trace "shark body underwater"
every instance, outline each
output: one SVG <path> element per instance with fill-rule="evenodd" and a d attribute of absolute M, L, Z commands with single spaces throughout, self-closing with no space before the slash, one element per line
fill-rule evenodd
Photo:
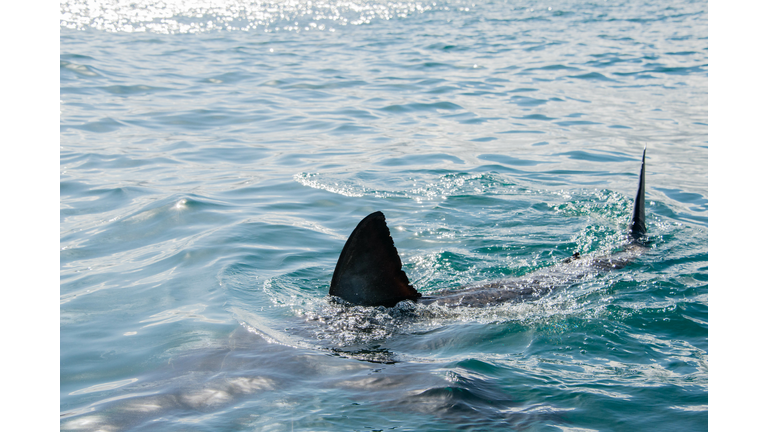
<path fill-rule="evenodd" d="M 558 264 L 519 278 L 498 280 L 466 287 L 458 290 L 440 291 L 430 296 L 424 296 L 413 287 L 402 268 L 402 263 L 387 226 L 384 214 L 379 211 L 370 214 L 361 221 L 350 235 L 342 250 L 331 280 L 329 296 L 355 306 L 376 306 L 393 307 L 402 301 L 449 306 L 481 307 L 526 300 L 535 300 L 562 286 L 573 284 L 587 275 L 624 267 L 647 248 L 643 240 L 646 233 L 645 214 L 645 154 L 644 150 L 632 217 L 628 229 L 627 240 L 618 251 L 607 255 L 582 257 L 577 253 Z"/>
<path fill-rule="evenodd" d="M 168 354 L 167 366 L 157 376 L 168 374 L 168 378 L 150 378 L 121 394 L 61 412 L 62 429 L 117 430 L 135 429 L 184 417 L 180 412 L 205 411 L 246 399 L 270 401 L 275 391 L 293 386 L 305 387 L 305 382 L 318 382 L 318 369 L 334 370 L 340 366 L 324 353 L 295 355 L 293 343 L 261 345 L 264 335 L 269 341 L 275 333 L 255 331 L 249 326 L 240 326 L 224 341 L 196 350 Z M 330 290 L 331 299 L 356 306 L 383 306 L 389 308 L 404 302 L 465 307 L 483 307 L 539 298 L 558 288 L 569 286 L 588 275 L 623 267 L 645 250 L 644 152 L 639 184 L 626 243 L 618 251 L 605 255 L 580 257 L 576 254 L 562 262 L 521 277 L 478 284 L 455 290 L 439 291 L 430 296 L 422 295 L 410 284 L 382 213 L 374 212 L 363 219 L 351 234 L 343 248 L 332 278 Z M 422 408 L 443 395 L 432 391 L 447 385 L 436 373 L 423 374 L 420 362 L 414 362 L 383 377 L 373 378 L 364 366 L 346 364 L 344 370 L 357 370 L 356 377 L 344 375 L 336 381 L 332 374 L 320 380 L 324 385 L 365 390 L 384 385 L 390 390 L 419 388 L 413 396 Z M 333 354 L 373 363 L 394 363 L 399 360 L 386 348 L 365 346 L 358 350 L 350 350 L 345 338 L 340 338 L 341 344 L 330 348 Z M 344 325 L 327 327 L 344 334 L 351 315 L 344 312 L 323 317 L 323 323 L 332 322 L 336 316 Z M 369 333 L 377 325 L 374 319 L 368 326 L 352 329 L 380 338 L 377 332 Z M 450 416 L 456 400 L 447 399 L 451 409 L 439 410 Z M 353 336 L 351 348 L 360 348 Z M 342 306 L 345 312 L 352 312 L 350 308 Z M 397 409 L 403 408 L 401 402 L 397 402 Z M 254 357 L 254 346 L 259 355 Z M 262 393 L 266 399 L 257 399 Z"/>

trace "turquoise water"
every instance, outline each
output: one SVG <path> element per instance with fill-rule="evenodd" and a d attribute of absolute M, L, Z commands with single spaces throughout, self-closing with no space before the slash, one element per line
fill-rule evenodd
<path fill-rule="evenodd" d="M 704 430 L 708 415 L 708 21 L 707 2 L 385 2 L 350 1 L 120 3 L 67 1 L 61 3 L 60 294 L 60 407 L 61 430 Z M 425 294 L 491 280 L 521 277 L 552 266 L 575 252 L 596 255 L 617 250 L 623 243 L 644 146 L 648 148 L 646 183 L 649 250 L 623 269 L 587 277 L 536 301 L 473 309 L 401 304 L 398 308 L 349 308 L 327 301 L 329 282 L 343 244 L 359 220 L 376 209 L 384 213 L 412 284 Z"/>

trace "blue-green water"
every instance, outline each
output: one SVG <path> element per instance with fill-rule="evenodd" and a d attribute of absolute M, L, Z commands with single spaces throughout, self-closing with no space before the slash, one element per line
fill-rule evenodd
<path fill-rule="evenodd" d="M 707 2 L 624 2 L 452 1 L 403 3 L 358 1 L 124 3 L 67 1 L 61 3 L 60 298 L 60 405 L 62 430 L 706 430 L 708 382 Z M 411 305 L 394 308 L 345 308 L 327 301 L 329 282 L 344 241 L 361 218 L 378 209 L 384 212 L 411 282 L 424 294 L 484 281 L 524 276 L 557 263 L 575 251 L 588 255 L 616 251 L 624 239 L 643 148 L 647 145 L 647 214 L 651 248 L 623 270 L 590 276 L 537 301 L 474 309 Z"/>

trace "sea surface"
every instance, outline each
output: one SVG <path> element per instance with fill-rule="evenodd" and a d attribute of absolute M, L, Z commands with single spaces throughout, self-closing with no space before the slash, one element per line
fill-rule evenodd
<path fill-rule="evenodd" d="M 252 431 L 444 431 L 449 430 L 602 431 L 691 431 L 708 429 L 708 5 L 706 1 L 411 1 L 342 0 L 125 2 L 63 0 L 60 4 L 60 426 L 62 430 Z M 594 272 L 538 300 L 474 308 L 402 303 L 395 308 L 351 307 L 328 300 L 329 283 L 344 242 L 362 217 L 382 210 L 412 285 L 424 294 L 495 280 L 532 277 L 575 253 L 591 256 L 614 253 L 624 244 L 643 151 L 647 147 L 647 251 L 621 270 Z"/>

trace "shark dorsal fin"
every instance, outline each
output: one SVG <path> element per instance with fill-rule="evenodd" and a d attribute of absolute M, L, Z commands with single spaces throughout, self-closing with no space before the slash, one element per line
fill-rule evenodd
<path fill-rule="evenodd" d="M 645 216 L 645 157 L 646 149 L 644 149 L 643 154 L 638 188 L 635 199 L 633 213 L 630 225 L 630 235 L 633 239 L 638 240 L 646 233 Z"/>
<path fill-rule="evenodd" d="M 401 300 L 415 300 L 422 296 L 409 283 L 408 279 L 402 268 L 402 263 L 382 213 L 378 211 L 369 215 L 360 222 L 350 236 L 344 246 L 336 266 L 332 279 L 329 293 L 355 305 L 392 307 Z"/>

